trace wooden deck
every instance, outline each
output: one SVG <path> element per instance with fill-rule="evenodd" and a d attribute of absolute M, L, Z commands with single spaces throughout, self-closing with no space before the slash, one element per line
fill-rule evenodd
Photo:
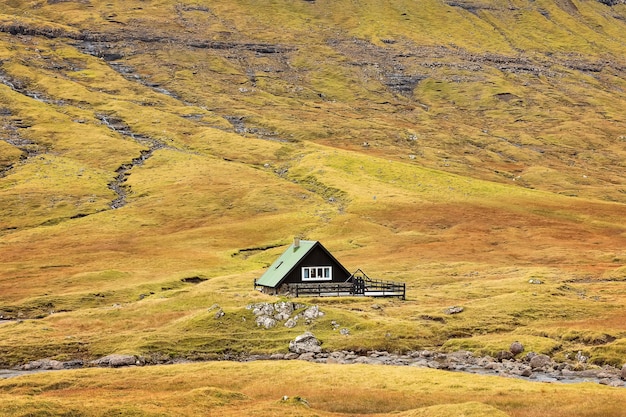
<path fill-rule="evenodd" d="M 406 297 L 406 284 L 397 282 L 372 279 L 366 276 L 362 271 L 358 270 L 346 282 L 314 283 L 305 283 L 289 284 L 289 292 L 296 297 L 317 296 L 321 297 L 336 296 L 354 296 L 377 297 L 398 297 L 404 300 Z"/>

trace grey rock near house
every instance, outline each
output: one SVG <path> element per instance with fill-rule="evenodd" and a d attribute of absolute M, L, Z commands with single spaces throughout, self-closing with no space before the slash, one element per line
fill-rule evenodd
<path fill-rule="evenodd" d="M 273 315 L 275 310 L 273 305 L 268 303 L 261 303 L 252 306 L 252 310 L 254 315 L 257 316 L 271 316 Z"/>
<path fill-rule="evenodd" d="M 324 313 L 320 311 L 318 306 L 317 305 L 313 305 L 313 306 L 308 307 L 302 314 L 305 319 L 315 319 L 324 315 Z"/>
<path fill-rule="evenodd" d="M 269 316 L 263 315 L 256 317 L 256 322 L 258 327 L 264 327 L 265 329 L 269 329 L 275 327 L 277 323 L 277 321 L 273 318 Z"/>
<path fill-rule="evenodd" d="M 292 328 L 296 326 L 297 324 L 297 322 L 298 316 L 294 316 L 296 317 L 290 318 L 284 323 L 284 326 L 288 328 Z"/>
<path fill-rule="evenodd" d="M 297 336 L 294 340 L 289 343 L 289 351 L 295 353 L 299 354 L 308 353 L 321 353 L 321 348 L 319 340 L 310 332 L 305 332 L 304 334 Z"/>

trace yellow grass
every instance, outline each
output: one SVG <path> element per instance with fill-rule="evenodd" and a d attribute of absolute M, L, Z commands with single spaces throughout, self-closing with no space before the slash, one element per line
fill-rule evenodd
<path fill-rule="evenodd" d="M 625 400 L 626 391 L 592 384 L 551 384 L 404 367 L 353 365 L 320 365 L 294 361 L 290 362 L 261 362 L 243 363 L 219 362 L 113 370 L 96 369 L 47 373 L 0 381 L 0 411 L 6 416 L 60 414 L 94 416 L 114 414 L 123 415 L 195 416 L 200 415 L 230 416 L 247 415 L 272 416 L 278 415 L 325 416 L 503 416 L 584 416 L 619 415 Z"/>

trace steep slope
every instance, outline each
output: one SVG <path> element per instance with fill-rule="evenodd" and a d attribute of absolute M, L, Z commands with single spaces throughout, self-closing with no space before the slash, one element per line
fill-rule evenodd
<path fill-rule="evenodd" d="M 292 1 L 28 2 L 8 1 L 0 16 L 0 259 L 0 314 L 9 318 L 39 318 L 43 320 L 2 325 L 2 365 L 54 355 L 90 357 L 115 351 L 199 356 L 234 351 L 278 351 L 301 328 L 265 332 L 246 319 L 246 304 L 266 297 L 251 291 L 251 283 L 295 235 L 321 240 L 350 268 L 410 283 L 408 303 L 386 302 L 384 311 L 372 312 L 365 300 L 325 301 L 329 320 L 340 318 L 357 330 L 346 339 L 318 324 L 329 347 L 408 349 L 422 346 L 498 350 L 514 339 L 526 339 L 538 350 L 565 355 L 582 348 L 598 363 L 620 363 L 626 332 L 622 310 L 626 232 L 625 154 L 626 5 L 589 1 Z M 217 302 L 233 317 L 224 324 L 212 321 L 205 308 Z M 465 315 L 439 320 L 449 304 L 466 304 Z M 564 340 L 562 327 L 572 328 L 575 335 Z M 208 279 L 194 287 L 184 278 Z M 531 277 L 546 285 L 528 288 Z"/>

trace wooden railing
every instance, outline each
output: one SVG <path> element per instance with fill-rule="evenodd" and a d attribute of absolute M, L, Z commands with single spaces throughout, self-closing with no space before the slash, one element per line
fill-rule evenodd
<path fill-rule="evenodd" d="M 406 299 L 406 284 L 397 282 L 371 279 L 365 275 L 362 271 L 359 270 L 345 282 L 305 283 L 288 284 L 289 292 L 296 297 L 307 296 L 358 296 L 381 297 L 398 297 L 402 299 Z"/>
<path fill-rule="evenodd" d="M 340 283 L 342 282 L 332 282 L 330 283 L 307 283 L 289 284 L 290 293 L 294 294 L 295 297 L 306 296 L 345 296 L 354 295 L 354 285 L 350 282 Z"/>

